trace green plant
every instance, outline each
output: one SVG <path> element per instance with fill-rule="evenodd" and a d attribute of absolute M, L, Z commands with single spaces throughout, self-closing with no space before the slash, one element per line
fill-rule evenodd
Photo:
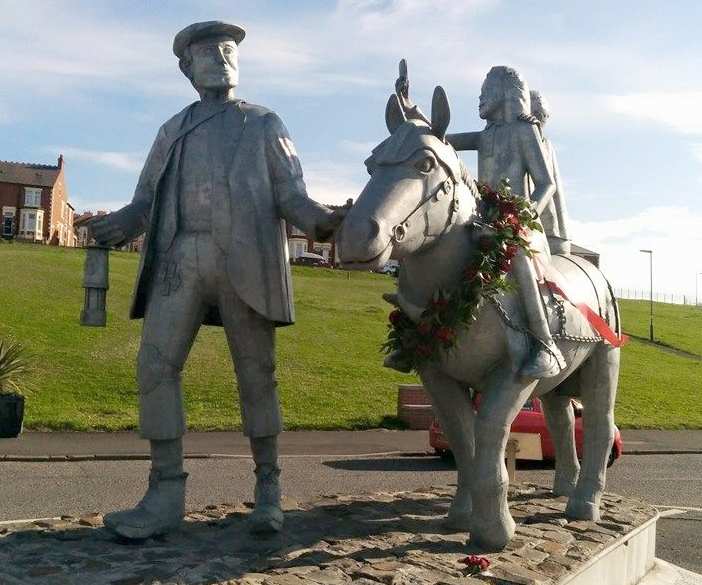
<path fill-rule="evenodd" d="M 25 348 L 18 342 L 4 340 L 0 342 L 0 394 L 22 394 L 27 392 L 27 386 L 22 381 L 22 377 L 29 372 L 29 361 Z"/>

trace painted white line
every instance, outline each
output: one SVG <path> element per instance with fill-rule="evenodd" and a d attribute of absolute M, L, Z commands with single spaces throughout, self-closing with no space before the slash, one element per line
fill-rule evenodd
<path fill-rule="evenodd" d="M 61 520 L 61 517 L 51 517 L 49 518 L 44 518 L 22 519 L 16 520 L 0 521 L 0 526 L 14 524 L 19 524 L 32 523 L 42 521 L 56 521 Z"/>
<path fill-rule="evenodd" d="M 685 514 L 686 512 L 687 511 L 675 508 L 674 509 L 670 509 L 661 511 L 659 511 L 659 517 L 663 518 L 666 517 L 677 516 L 675 515 Z"/>
<path fill-rule="evenodd" d="M 663 508 L 677 510 L 687 511 L 702 512 L 702 508 L 698 507 L 677 506 L 673 506 L 656 504 L 651 504 L 657 508 Z"/>

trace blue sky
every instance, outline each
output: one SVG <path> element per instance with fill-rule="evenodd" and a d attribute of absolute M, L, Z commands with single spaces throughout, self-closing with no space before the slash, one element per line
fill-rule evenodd
<path fill-rule="evenodd" d="M 616 286 L 647 288 L 648 262 L 639 248 L 654 248 L 656 290 L 694 294 L 696 272 L 702 272 L 702 215 L 699 192 L 702 185 L 702 50 L 698 27 L 702 17 L 702 5 L 692 1 L 667 4 L 639 1 L 568 3 L 484 0 L 299 0 L 295 2 L 211 0 L 30 1 L 0 0 L 0 159 L 53 163 L 60 151 L 65 155 L 70 197 L 77 210 L 119 207 L 130 200 L 142 162 L 160 124 L 197 97 L 170 52 L 174 33 L 196 20 L 226 19 L 246 27 L 248 34 L 241 46 L 240 97 L 276 110 L 285 121 L 299 150 L 311 197 L 323 202 L 338 203 L 359 193 L 367 177 L 362 162 L 373 145 L 385 137 L 384 108 L 401 57 L 408 58 L 413 97 L 427 110 L 434 84 L 445 87 L 452 105 L 451 132 L 481 129 L 476 103 L 483 77 L 492 64 L 512 65 L 551 102 L 553 113 L 546 130 L 557 149 L 576 241 L 601 252 L 605 271 Z M 475 171 L 475 157 L 464 157 L 470 168 Z"/>

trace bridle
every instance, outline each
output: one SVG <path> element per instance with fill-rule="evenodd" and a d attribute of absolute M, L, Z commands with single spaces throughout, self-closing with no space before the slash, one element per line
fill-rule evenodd
<path fill-rule="evenodd" d="M 449 207 L 449 215 L 446 227 L 453 223 L 459 209 L 459 200 L 457 190 L 457 182 L 450 173 L 446 179 L 437 186 L 430 194 L 420 201 L 416 207 L 400 222 L 392 227 L 391 243 L 403 241 L 406 235 L 406 231 L 410 224 L 410 219 L 420 212 L 433 201 L 437 202 L 441 200 L 443 196 L 452 193 L 452 201 Z"/>

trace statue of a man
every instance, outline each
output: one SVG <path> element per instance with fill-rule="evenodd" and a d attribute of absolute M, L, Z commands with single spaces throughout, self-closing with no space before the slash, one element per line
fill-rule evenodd
<path fill-rule="evenodd" d="M 91 224 L 94 239 L 102 245 L 115 245 L 147 232 L 130 317 L 144 319 L 137 369 L 140 403 L 140 435 L 150 440 L 152 464 L 147 493 L 134 509 L 106 514 L 105 525 L 125 538 L 143 539 L 178 527 L 184 515 L 186 474 L 183 470 L 182 438 L 186 429 L 180 381 L 181 371 L 200 324 L 223 325 L 237 375 L 244 432 L 250 439 L 256 474 L 255 507 L 249 520 L 252 532 L 278 531 L 282 526 L 276 440 L 283 427 L 275 381 L 274 327 L 292 324 L 295 318 L 284 219 L 321 241 L 330 237 L 343 219 L 344 210 L 333 212 L 308 198 L 299 161 L 285 126 L 275 113 L 234 97 L 238 79 L 238 46 L 246 33 L 240 26 L 212 21 L 189 25 L 175 36 L 173 50 L 183 71 L 201 98 L 162 125 L 143 169 L 131 204 Z"/>
<path fill-rule="evenodd" d="M 551 253 L 558 254 L 570 254 L 570 242 L 567 229 L 568 217 L 564 191 L 554 147 L 550 140 L 544 135 L 543 129 L 550 116 L 550 108 L 548 103 L 541 93 L 535 90 L 530 90 L 531 104 L 531 114 L 537 121 L 541 129 L 543 144 L 549 162 L 551 174 L 555 184 L 556 189 L 548 204 L 543 211 L 540 216 L 544 231 L 547 237 Z"/>
<path fill-rule="evenodd" d="M 447 140 L 458 150 L 478 150 L 478 180 L 495 188 L 503 178 L 509 179 L 514 194 L 531 198 L 539 215 L 547 208 L 556 187 L 537 121 L 531 115 L 529 90 L 525 81 L 514 69 L 503 66 L 496 66 L 489 71 L 482 86 L 479 102 L 479 114 L 487 123 L 483 131 L 448 135 Z M 523 375 L 535 378 L 551 377 L 556 375 L 566 366 L 564 360 L 551 335 L 537 282 L 537 277 L 533 262 L 521 251 L 513 261 L 513 273 L 517 281 L 521 299 L 525 307 L 530 330 L 539 342 L 535 344 L 535 350 L 520 371 Z"/>

